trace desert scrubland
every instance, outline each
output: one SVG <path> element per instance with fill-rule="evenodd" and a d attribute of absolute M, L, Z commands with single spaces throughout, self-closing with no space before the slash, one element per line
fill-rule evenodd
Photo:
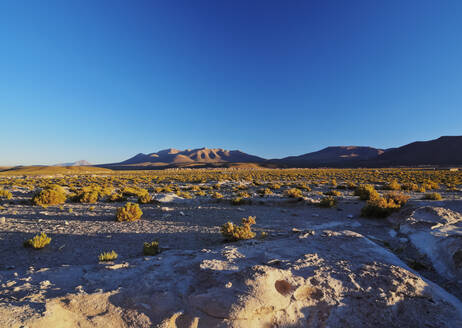
<path fill-rule="evenodd" d="M 36 171 L 3 171 L 0 175 L 0 327 L 208 327 L 212 326 L 233 327 L 462 327 L 462 171 L 435 169 L 183 169 L 156 171 L 116 171 L 88 168 L 49 168 Z"/>

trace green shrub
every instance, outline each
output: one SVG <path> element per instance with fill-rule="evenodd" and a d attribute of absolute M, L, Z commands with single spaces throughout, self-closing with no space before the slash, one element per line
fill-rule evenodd
<path fill-rule="evenodd" d="M 41 191 L 33 197 L 32 201 L 37 205 L 44 207 L 55 205 L 59 205 L 65 203 L 66 199 L 67 198 L 65 193 L 64 192 L 60 192 L 59 189 L 46 188 Z"/>
<path fill-rule="evenodd" d="M 121 222 L 126 221 L 135 221 L 140 219 L 143 213 L 138 204 L 127 202 L 124 207 L 121 207 L 117 209 L 117 216 L 116 214 L 117 221 Z"/>
<path fill-rule="evenodd" d="M 158 241 L 154 241 L 150 242 L 145 242 L 143 246 L 143 254 L 149 256 L 153 256 L 158 254 L 159 253 L 160 253 Z"/>
<path fill-rule="evenodd" d="M 438 192 L 434 192 L 432 193 L 428 193 L 424 195 L 423 199 L 428 200 L 442 200 L 442 198 L 441 194 L 437 193 Z"/>
<path fill-rule="evenodd" d="M 334 207 L 337 203 L 337 199 L 331 196 L 327 196 L 329 197 L 323 197 L 320 202 L 319 205 L 319 206 L 323 207 L 328 208 Z"/>
<path fill-rule="evenodd" d="M 98 260 L 103 262 L 104 261 L 112 261 L 118 258 L 118 254 L 113 250 L 110 252 L 105 252 L 101 253 L 98 257 Z"/>
<path fill-rule="evenodd" d="M 46 235 L 45 233 L 40 233 L 42 234 L 38 235 L 35 236 L 31 239 L 25 241 L 24 244 L 25 247 L 31 247 L 35 249 L 41 249 L 43 248 L 51 242 L 51 238 Z"/>
<path fill-rule="evenodd" d="M 255 238 L 255 233 L 251 229 L 251 225 L 256 224 L 255 217 L 250 216 L 247 218 L 242 218 L 242 225 L 235 225 L 231 222 L 225 223 L 221 228 L 221 232 L 227 241 L 234 241 Z"/>
<path fill-rule="evenodd" d="M 368 200 L 378 198 L 379 196 L 378 192 L 375 189 L 373 185 L 367 184 L 365 184 L 358 187 L 357 187 L 354 193 L 355 196 L 360 196 L 358 197 L 362 200 Z"/>
<path fill-rule="evenodd" d="M 9 200 L 12 199 L 13 196 L 11 192 L 7 190 L 1 189 L 0 190 L 0 198 L 5 198 Z"/>

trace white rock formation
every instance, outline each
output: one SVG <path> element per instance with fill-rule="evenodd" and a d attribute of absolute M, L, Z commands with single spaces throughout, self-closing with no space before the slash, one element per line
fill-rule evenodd
<path fill-rule="evenodd" d="M 2 280 L 0 310 L 0 327 L 15 327 L 26 326 L 30 328 L 71 327 L 290 327 L 462 327 L 462 305 L 457 299 L 436 285 L 421 278 L 391 253 L 359 234 L 349 231 L 337 232 L 325 231 L 317 234 L 294 233 L 283 239 L 261 241 L 251 240 L 198 251 L 166 251 L 158 256 L 132 260 L 119 266 L 105 265 L 63 267 L 21 274 L 15 278 L 10 275 Z"/>

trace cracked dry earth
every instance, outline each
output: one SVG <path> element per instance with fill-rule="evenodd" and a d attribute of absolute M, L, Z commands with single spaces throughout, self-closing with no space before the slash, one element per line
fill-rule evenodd
<path fill-rule="evenodd" d="M 462 272 L 458 252 L 462 250 L 460 232 L 462 200 L 439 202 L 410 201 L 406 208 L 386 220 L 365 219 L 358 216 L 363 203 L 352 197 L 344 196 L 335 209 L 323 209 L 306 203 L 274 202 L 236 207 L 226 202 L 173 199 L 163 204 L 142 205 L 143 217 L 141 221 L 120 223 L 114 221 L 115 209 L 122 204 L 96 204 L 94 209 L 82 204 L 65 204 L 63 211 L 57 207 L 43 209 L 18 202 L 10 205 L 0 215 L 6 219 L 0 225 L 0 327 L 462 327 Z M 227 221 L 239 222 L 243 216 L 256 216 L 255 231 L 268 231 L 268 238 L 224 244 L 218 228 Z M 52 236 L 52 243 L 41 251 L 22 248 L 22 241 L 42 231 Z M 152 257 L 144 257 L 141 252 L 143 241 L 159 240 L 163 253 Z M 98 264 L 97 254 L 114 249 L 119 255 L 118 261 Z"/>

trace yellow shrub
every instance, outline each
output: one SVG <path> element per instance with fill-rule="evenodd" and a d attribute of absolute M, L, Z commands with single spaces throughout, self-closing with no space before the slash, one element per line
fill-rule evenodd
<path fill-rule="evenodd" d="M 114 260 L 118 258 L 118 254 L 113 250 L 110 252 L 105 252 L 101 253 L 98 257 L 99 261 L 110 261 Z"/>
<path fill-rule="evenodd" d="M 0 189 L 0 198 L 5 198 L 9 200 L 12 199 L 12 193 L 10 191 L 2 189 Z"/>
<path fill-rule="evenodd" d="M 398 210 L 401 206 L 393 201 L 393 199 L 387 199 L 383 197 L 380 197 L 369 200 L 366 205 L 361 209 L 361 215 L 367 217 L 372 217 L 383 218 L 389 215 L 394 211 Z"/>
<path fill-rule="evenodd" d="M 356 189 L 354 193 L 355 196 L 359 196 L 361 200 L 366 200 L 378 198 L 379 196 L 378 192 L 375 190 L 374 186 L 369 184 L 364 184 L 366 185 L 361 185 L 358 187 Z"/>
<path fill-rule="evenodd" d="M 302 191 L 300 189 L 294 188 L 292 188 L 288 190 L 284 193 L 289 197 L 294 198 L 299 198 L 303 197 Z"/>
<path fill-rule="evenodd" d="M 46 235 L 45 233 L 41 233 L 40 235 L 37 235 L 30 239 L 24 242 L 24 246 L 27 247 L 31 247 L 35 249 L 41 249 L 43 248 L 51 242 L 51 238 Z"/>
<path fill-rule="evenodd" d="M 320 202 L 319 205 L 319 206 L 328 208 L 333 207 L 337 204 L 337 200 L 333 197 L 331 196 L 327 196 L 329 197 L 323 197 Z"/>
<path fill-rule="evenodd" d="M 433 193 L 428 193 L 424 195 L 423 199 L 428 200 L 442 200 L 442 198 L 441 194 L 435 192 Z"/>
<path fill-rule="evenodd" d="M 54 189 L 44 189 L 34 196 L 33 199 L 34 204 L 44 207 L 45 207 L 52 205 L 57 205 L 65 203 L 66 199 L 66 194 L 60 192 Z"/>
<path fill-rule="evenodd" d="M 118 208 L 116 217 L 118 222 L 127 221 L 135 221 L 140 219 L 143 213 L 138 204 L 127 202 L 124 207 Z"/>
<path fill-rule="evenodd" d="M 234 241 L 255 238 L 255 233 L 251 229 L 251 225 L 256 224 L 255 217 L 250 216 L 247 218 L 242 218 L 242 225 L 235 225 L 231 222 L 225 223 L 221 228 L 221 232 L 227 241 Z"/>
<path fill-rule="evenodd" d="M 148 243 L 149 242 L 145 242 L 143 246 L 143 254 L 149 256 L 153 256 L 159 253 L 160 253 L 158 241 L 155 241 Z"/>

